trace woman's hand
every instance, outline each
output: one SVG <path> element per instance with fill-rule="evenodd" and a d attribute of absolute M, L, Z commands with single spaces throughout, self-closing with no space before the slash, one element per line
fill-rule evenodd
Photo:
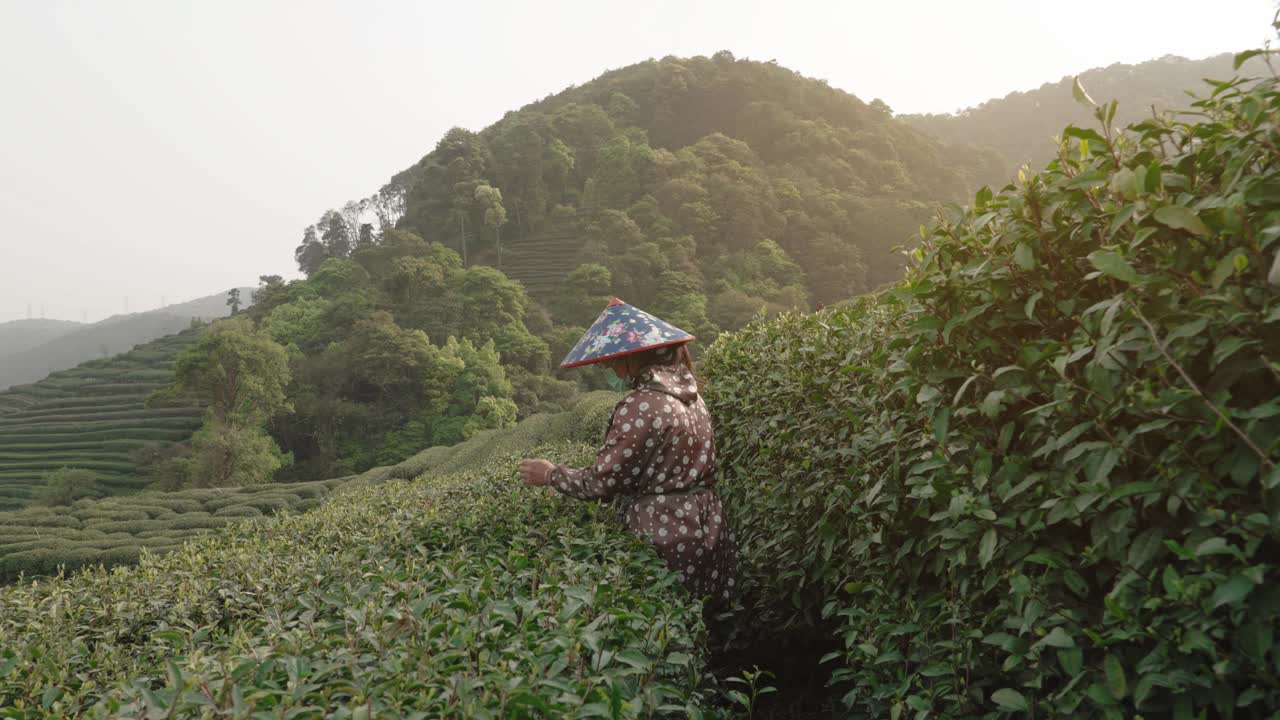
<path fill-rule="evenodd" d="M 519 468 L 520 479 L 527 485 L 534 486 L 546 486 L 549 481 L 549 475 L 554 466 L 551 462 L 544 459 L 525 459 L 520 463 Z"/>

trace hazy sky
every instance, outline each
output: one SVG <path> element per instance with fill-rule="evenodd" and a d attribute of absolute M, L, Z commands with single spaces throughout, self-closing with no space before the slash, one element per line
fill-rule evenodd
<path fill-rule="evenodd" d="M 131 312 L 255 283 L 259 274 L 296 275 L 292 254 L 304 228 L 328 208 L 369 194 L 428 151 L 451 125 L 480 129 L 530 101 L 646 58 L 732 51 L 736 56 L 777 62 L 869 100 L 880 97 L 898 112 L 946 112 L 1112 62 L 1138 62 L 1172 53 L 1194 58 L 1259 46 L 1268 38 L 1274 0 L 1073 0 L 829 2 L 722 0 L 553 2 L 214 1 L 0 0 L 0 322 L 25 316 L 30 302 L 36 316 L 96 320 L 121 311 L 127 294 Z"/>

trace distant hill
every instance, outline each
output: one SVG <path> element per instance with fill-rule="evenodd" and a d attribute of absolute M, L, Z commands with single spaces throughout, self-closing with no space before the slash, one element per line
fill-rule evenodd
<path fill-rule="evenodd" d="M 168 384 L 177 355 L 197 342 L 202 330 L 197 328 L 170 335 L 110 358 L 89 361 L 74 368 L 55 373 L 37 383 L 0 391 L 0 510 L 26 506 L 33 492 L 44 484 L 43 474 L 62 467 L 86 468 L 95 472 L 101 492 L 112 494 L 140 488 L 148 482 L 138 476 L 130 452 L 152 443 L 166 444 L 186 439 L 201 424 L 203 409 L 194 404 L 146 408 L 143 403 L 152 392 Z"/>
<path fill-rule="evenodd" d="M 1052 138 L 1069 124 L 1092 127 L 1096 122 L 1087 108 L 1073 98 L 1073 75 L 1054 82 L 1046 83 L 1033 91 L 1015 92 L 954 114 L 902 115 L 899 119 L 955 148 L 985 146 L 998 150 L 1003 160 L 996 173 L 982 177 L 984 183 L 999 186 L 1011 179 L 1022 164 L 1040 168 L 1055 156 L 1056 148 Z M 1152 112 L 1187 108 L 1191 100 L 1189 92 L 1203 96 L 1212 90 L 1203 79 L 1226 80 L 1236 75 L 1232 54 L 1222 54 L 1198 60 L 1169 56 L 1133 65 L 1119 63 L 1078 73 L 1082 85 L 1097 104 L 1119 100 L 1115 122 L 1122 126 L 1150 117 Z M 1270 73 L 1260 59 L 1254 59 L 1245 64 L 1238 73 L 1255 76 Z"/>
<path fill-rule="evenodd" d="M 612 273 L 607 287 L 592 289 L 590 295 L 616 294 L 635 304 L 664 311 L 709 340 L 717 329 L 735 329 L 761 307 L 776 309 L 834 302 L 898 278 L 904 262 L 892 248 L 908 242 L 937 202 L 962 199 L 970 193 L 984 160 L 981 151 L 952 150 L 894 117 L 882 101 L 867 101 L 771 62 L 751 61 L 721 51 L 710 57 L 667 57 L 622 68 L 514 111 L 481 132 L 452 129 L 427 156 L 392 179 L 379 195 L 404 197 L 404 214 L 397 227 L 456 249 L 471 264 L 492 264 L 524 283 L 561 323 L 577 325 L 590 320 L 575 310 L 595 303 L 562 302 L 565 278 L 582 263 L 600 263 Z M 497 233 L 489 188 L 499 189 L 505 225 Z"/>
<path fill-rule="evenodd" d="M 42 343 L 14 352 L 0 351 L 0 390 L 15 385 L 37 381 L 53 372 L 73 367 L 88 360 L 109 357 L 127 351 L 136 345 L 184 330 L 189 327 L 193 319 L 207 320 L 225 316 L 229 313 L 225 294 L 216 294 L 188 302 L 169 306 L 148 312 L 113 316 L 97 323 L 82 325 Z M 241 297 L 246 306 L 251 303 L 252 288 L 241 288 Z"/>
<path fill-rule="evenodd" d="M 63 336 L 84 326 L 80 323 L 70 321 L 43 319 L 26 319 L 0 323 L 0 357 L 29 349 Z"/>

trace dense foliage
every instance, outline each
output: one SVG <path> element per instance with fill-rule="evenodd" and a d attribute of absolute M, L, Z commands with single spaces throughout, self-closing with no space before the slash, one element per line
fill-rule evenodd
<path fill-rule="evenodd" d="M 297 463 L 280 477 L 312 477 L 357 472 L 381 464 L 392 464 L 427 446 L 456 443 L 484 429 L 508 426 L 520 416 L 563 408 L 576 392 L 573 385 L 550 377 L 548 346 L 525 326 L 527 298 L 523 288 L 490 266 L 464 267 L 458 254 L 438 243 L 429 243 L 413 233 L 386 227 L 351 246 L 346 257 L 326 257 L 306 280 L 284 283 L 277 277 L 264 277 L 253 308 L 246 312 L 273 341 L 289 348 L 291 381 L 285 394 L 292 411 L 275 414 L 270 423 L 271 435 Z"/>
<path fill-rule="evenodd" d="M 72 578 L 0 589 L 0 717 L 230 716 L 423 717 L 647 717 L 695 706 L 702 662 L 700 612 L 653 551 L 619 527 L 610 508 L 520 487 L 514 476 L 514 457 L 505 456 L 467 474 L 377 485 L 376 492 L 348 492 L 306 515 L 247 521 L 232 531 L 206 535 L 162 557 L 147 557 L 135 568 L 85 572 Z M 544 453 L 580 462 L 591 454 L 590 446 L 561 445 Z"/>
<path fill-rule="evenodd" d="M 899 117 L 915 128 L 953 146 L 992 148 L 1001 155 L 1003 161 L 987 167 L 995 173 L 982 176 L 982 182 L 1001 186 L 1023 165 L 1042 167 L 1056 156 L 1058 148 L 1053 138 L 1060 137 L 1062 128 L 1070 124 L 1087 124 L 1090 120 L 1089 112 L 1074 100 L 1072 89 L 1076 77 L 1099 102 L 1121 101 L 1115 121 L 1120 124 L 1136 123 L 1152 116 L 1153 112 L 1169 112 L 1185 108 L 1188 102 L 1188 90 L 1201 85 L 1203 78 L 1227 78 L 1233 76 L 1232 54 L 1222 54 L 1199 60 L 1170 56 L 1133 65 L 1118 63 L 1060 79 L 1029 91 L 1012 93 L 951 114 L 904 115 Z M 1259 59 L 1244 66 L 1251 74 L 1265 73 L 1266 69 Z"/>
<path fill-rule="evenodd" d="M 46 474 L 69 467 L 93 472 L 95 479 L 91 494 L 109 494 L 139 489 L 153 482 L 170 479 L 152 474 L 170 472 L 155 464 L 153 446 L 183 441 L 200 425 L 202 409 L 196 401 L 169 402 L 147 407 L 145 398 L 172 380 L 175 357 L 198 341 L 199 328 L 153 341 L 116 357 L 91 361 L 69 370 L 60 371 L 35 384 L 15 387 L 0 393 L 0 511 L 27 506 L 46 484 Z"/>
<path fill-rule="evenodd" d="M 502 246 L 524 258 L 568 236 L 578 249 L 576 263 L 537 270 L 563 278 L 581 263 L 596 262 L 610 270 L 610 291 L 640 306 L 675 301 L 671 294 L 697 296 L 703 306 L 680 320 L 705 334 L 739 326 L 759 308 L 781 309 L 837 300 L 900 277 L 900 264 L 890 252 L 925 218 L 929 202 L 959 198 L 972 187 L 973 168 L 982 164 L 982 153 L 953 154 L 890 116 L 882 102 L 870 103 L 771 63 L 740 60 L 723 51 L 712 57 L 662 58 L 617 70 L 516 111 L 479 133 L 454 128 L 413 167 L 396 176 L 379 196 L 403 196 L 401 227 L 467 252 L 472 262 L 498 263 Z M 499 189 L 507 227 L 492 228 L 476 189 Z M 576 324 L 582 320 L 551 307 L 559 323 Z M 513 276 L 526 280 L 524 267 L 511 265 Z"/>
<path fill-rule="evenodd" d="M 171 398 L 191 398 L 207 402 L 204 425 L 191 439 L 191 455 L 179 462 L 182 484 L 197 487 L 247 486 L 269 482 L 276 470 L 292 461 L 265 432 L 265 424 L 272 416 L 289 409 L 285 391 L 290 379 L 288 356 L 284 348 L 247 317 L 237 316 L 212 324 L 195 345 L 177 358 L 172 384 L 152 397 L 149 402 Z M 227 302 L 234 304 L 239 301 L 233 295 Z"/>
<path fill-rule="evenodd" d="M 1102 130 L 1067 129 L 1072 145 L 1047 170 L 996 193 L 981 190 L 972 209 L 948 211 L 919 244 L 918 265 L 899 288 L 834 311 L 755 324 L 720 341 L 706 359 L 731 516 L 740 529 L 750 605 L 765 617 L 758 626 L 827 634 L 840 645 L 829 658 L 848 707 L 876 717 L 977 717 L 997 713 L 1090 717 L 1269 717 L 1279 705 L 1277 626 L 1280 621 L 1280 468 L 1280 278 L 1267 281 L 1280 259 L 1280 87 L 1270 79 L 1250 89 L 1239 83 L 1215 84 L 1191 123 L 1153 118 L 1122 133 L 1113 129 L 1114 105 L 1099 109 Z"/>
<path fill-rule="evenodd" d="M 902 257 L 889 251 L 912 234 L 935 201 L 964 197 L 984 156 L 977 151 L 950 152 L 890 116 L 882 102 L 871 104 L 775 65 L 718 54 L 711 58 L 666 58 L 617 70 L 509 114 L 480 133 L 454 128 L 428 154 L 369 198 L 327 212 L 304 232 L 294 256 L 308 280 L 288 284 L 266 277 L 252 314 L 281 344 L 296 344 L 290 400 L 297 411 L 274 419 L 272 435 L 298 462 L 284 477 L 352 472 L 401 459 L 424 446 L 449 444 L 517 417 L 564 408 L 578 390 L 604 387 L 600 373 L 554 374 L 551 363 L 562 357 L 612 294 L 620 296 L 711 342 L 720 330 L 740 327 L 755 315 L 837 300 L 900 277 Z M 464 371 L 472 388 L 444 397 L 442 378 L 476 362 L 480 371 Z"/>
<path fill-rule="evenodd" d="M 304 512 L 317 506 L 322 498 L 343 480 L 329 480 L 303 483 L 269 484 L 227 489 L 206 488 L 171 492 L 146 492 L 100 499 L 84 498 L 54 507 L 31 507 L 18 511 L 0 512 L 0 582 L 12 581 L 22 573 L 29 577 L 55 574 L 61 569 L 69 572 L 85 566 L 136 563 L 143 549 L 162 553 L 209 529 L 220 528 L 245 518 L 270 515 L 278 511 Z"/>
<path fill-rule="evenodd" d="M 0 582 L 12 581 L 21 573 L 31 576 L 52 574 L 98 564 L 109 566 L 136 562 L 143 547 L 152 552 L 164 552 L 209 529 L 225 527 L 241 519 L 269 515 L 281 510 L 300 514 L 316 507 L 329 491 L 348 481 L 369 486 L 390 479 L 411 479 L 427 473 L 438 475 L 474 470 L 499 457 L 528 456 L 543 446 L 596 442 L 618 398 L 615 393 L 599 392 L 583 396 L 568 412 L 535 415 L 509 428 L 482 431 L 463 443 L 429 448 L 398 464 L 374 468 L 359 475 L 323 481 L 265 484 L 233 488 L 202 488 L 168 492 L 147 492 L 98 500 L 53 495 L 49 485 L 42 489 L 59 507 L 34 507 L 14 512 L 0 512 Z M 82 475 L 88 471 L 74 470 L 51 473 L 57 475 Z"/>

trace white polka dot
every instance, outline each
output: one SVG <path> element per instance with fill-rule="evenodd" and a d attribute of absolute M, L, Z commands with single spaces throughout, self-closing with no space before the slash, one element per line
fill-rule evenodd
<path fill-rule="evenodd" d="M 613 472 L 617 472 L 621 470 L 621 465 L 615 463 L 612 467 Z"/>
<path fill-rule="evenodd" d="M 658 532 L 659 536 L 664 537 L 668 536 L 668 530 L 665 528 L 660 528 Z"/>
<path fill-rule="evenodd" d="M 628 409 L 624 407 L 619 410 L 619 415 L 624 416 L 628 414 Z"/>
<path fill-rule="evenodd" d="M 635 424 L 637 428 L 643 427 L 645 422 L 643 419 L 639 418 L 635 420 Z"/>
<path fill-rule="evenodd" d="M 631 424 L 629 423 L 625 423 L 622 428 L 623 432 L 629 432 L 632 428 Z"/>
<path fill-rule="evenodd" d="M 650 407 L 648 403 L 646 402 L 642 402 L 639 406 L 640 411 L 647 411 Z"/>
<path fill-rule="evenodd" d="M 627 458 L 631 457 L 633 453 L 633 451 L 629 448 L 623 450 L 623 456 Z"/>

